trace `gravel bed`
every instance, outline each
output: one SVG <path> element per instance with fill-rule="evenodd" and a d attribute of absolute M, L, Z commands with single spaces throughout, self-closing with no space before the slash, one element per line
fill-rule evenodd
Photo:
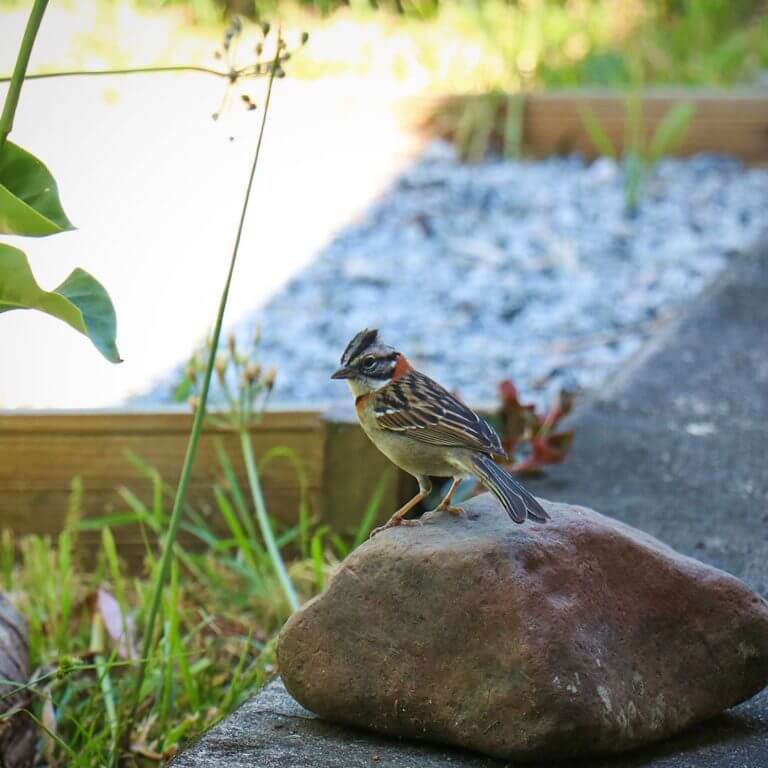
<path fill-rule="evenodd" d="M 697 293 L 736 255 L 751 247 L 768 229 L 768 171 L 748 168 L 729 158 L 706 156 L 661 161 L 647 185 L 637 214 L 625 214 L 621 169 L 607 157 L 590 164 L 577 157 L 515 162 L 494 159 L 472 167 L 459 163 L 449 145 L 435 141 L 361 221 L 345 230 L 319 254 L 316 260 L 236 330 L 246 339 L 255 321 L 262 327 L 262 362 L 278 367 L 277 399 L 283 402 L 318 403 L 349 397 L 346 387 L 328 378 L 349 338 L 363 327 L 379 327 L 386 341 L 404 352 L 417 366 L 472 403 L 493 401 L 499 381 L 510 377 L 529 398 L 542 403 L 561 387 L 594 390 L 636 351 L 643 341 Z M 155 402 L 168 400 L 170 384 L 155 387 L 148 399 Z"/>

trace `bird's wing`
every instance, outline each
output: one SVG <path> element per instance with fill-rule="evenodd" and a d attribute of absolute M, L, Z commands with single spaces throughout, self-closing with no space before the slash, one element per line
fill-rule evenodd
<path fill-rule="evenodd" d="M 375 393 L 373 402 L 375 418 L 380 428 L 393 431 L 404 432 L 418 441 L 444 447 L 466 448 L 492 455 L 505 455 L 498 435 L 486 422 L 441 386 L 428 377 L 414 370 L 410 370 Z"/>

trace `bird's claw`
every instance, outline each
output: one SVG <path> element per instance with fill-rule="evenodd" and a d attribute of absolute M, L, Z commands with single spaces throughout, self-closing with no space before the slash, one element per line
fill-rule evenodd
<path fill-rule="evenodd" d="M 380 526 L 373 529 L 369 535 L 369 540 L 373 539 L 375 536 L 381 532 L 389 527 L 390 527 L 387 523 L 386 525 Z"/>
<path fill-rule="evenodd" d="M 423 522 L 421 518 L 411 519 L 402 519 L 392 520 L 372 530 L 368 539 L 373 539 L 378 534 L 387 529 L 400 526 L 408 527 L 419 526 L 423 526 Z"/>

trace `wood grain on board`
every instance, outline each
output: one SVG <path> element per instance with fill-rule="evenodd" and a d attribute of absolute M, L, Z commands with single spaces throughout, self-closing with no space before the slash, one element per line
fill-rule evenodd
<path fill-rule="evenodd" d="M 174 487 L 184 459 L 191 422 L 188 413 L 75 412 L 37 413 L 0 413 L 0 528 L 9 528 L 18 534 L 33 533 L 55 534 L 63 527 L 71 504 L 73 479 L 77 477 L 82 485 L 81 515 L 88 518 L 130 511 L 130 494 L 146 504 L 154 503 L 153 476 L 135 465 L 137 459 Z M 369 443 L 355 423 L 343 420 L 329 421 L 318 411 L 283 411 L 268 413 L 250 435 L 258 462 L 277 446 L 287 449 L 300 465 L 311 517 L 329 523 L 338 530 L 353 529 L 367 507 L 378 484 L 385 478 L 380 514 L 383 518 L 396 508 L 398 497 L 398 481 L 387 460 Z M 231 461 L 244 494 L 249 492 L 237 435 L 224 429 L 207 428 L 201 440 L 188 493 L 188 501 L 216 528 L 223 530 L 212 492 L 213 484 L 226 485 L 217 454 L 217 444 L 224 448 Z M 261 481 L 270 514 L 289 525 L 297 521 L 302 489 L 294 462 L 279 456 L 262 468 Z M 122 554 L 129 558 L 144 550 L 140 529 L 133 524 L 113 530 Z M 165 511 L 170 512 L 171 499 L 168 491 L 162 503 Z"/>

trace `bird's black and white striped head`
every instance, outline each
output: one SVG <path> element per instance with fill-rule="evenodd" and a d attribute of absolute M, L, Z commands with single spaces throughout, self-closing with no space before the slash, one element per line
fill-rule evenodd
<path fill-rule="evenodd" d="M 381 341 L 377 330 L 365 329 L 354 336 L 347 346 L 341 358 L 341 366 L 330 378 L 335 379 L 345 379 L 356 396 L 377 390 L 389 383 L 393 378 L 400 354 L 394 349 Z"/>

